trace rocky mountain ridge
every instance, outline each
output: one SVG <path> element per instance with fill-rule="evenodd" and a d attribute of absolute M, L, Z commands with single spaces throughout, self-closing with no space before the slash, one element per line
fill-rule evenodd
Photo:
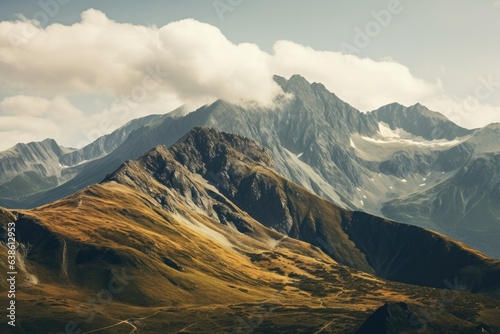
<path fill-rule="evenodd" d="M 220 100 L 186 115 L 164 115 L 151 124 L 140 127 L 130 133 L 118 147 L 101 158 L 82 164 L 72 179 L 54 188 L 15 200 L 2 200 L 0 204 L 11 207 L 34 207 L 71 194 L 84 187 L 100 181 L 127 159 L 136 159 L 157 145 L 170 146 L 196 126 L 207 126 L 249 138 L 268 148 L 279 172 L 288 179 L 345 208 L 356 210 L 431 229 L 460 240 L 494 257 L 500 257 L 500 248 L 495 241 L 500 235 L 500 216 L 496 205 L 499 186 L 497 179 L 500 172 L 497 163 L 500 150 L 500 135 L 493 124 L 482 129 L 468 130 L 457 126 L 443 116 L 420 105 L 406 107 L 393 103 L 366 115 L 341 100 L 319 83 L 311 84 L 297 74 L 289 79 L 275 77 L 276 82 L 293 98 L 278 103 L 275 108 L 241 107 Z"/>
<path fill-rule="evenodd" d="M 453 240 L 412 226 L 395 223 L 363 213 L 345 210 L 313 194 L 283 177 L 274 170 L 270 151 L 243 137 L 210 129 L 196 127 L 170 148 L 158 146 L 134 161 L 127 161 L 102 181 L 63 199 L 32 210 L 0 211 L 2 218 L 1 233 L 5 235 L 7 222 L 15 221 L 21 277 L 25 277 L 18 295 L 20 327 L 28 332 L 63 330 L 69 321 L 83 331 L 120 332 L 133 330 L 145 333 L 170 332 L 217 332 L 245 330 L 260 332 L 313 332 L 350 333 L 366 328 L 362 323 L 381 316 L 375 311 L 387 303 L 405 303 L 432 334 L 455 329 L 470 334 L 480 327 L 492 334 L 499 326 L 499 263 Z M 102 295 L 103 291 L 113 291 L 102 312 L 88 302 L 89 296 Z M 397 323 L 402 318 L 396 315 L 388 320 L 393 328 L 422 330 L 413 322 Z M 443 292 L 453 293 L 453 303 L 441 302 L 439 313 L 434 309 L 435 299 Z M 109 288 L 109 281 L 119 276 L 124 292 Z M 452 290 L 438 290 L 447 288 L 447 278 L 453 283 Z M 6 289 L 6 280 L 2 278 L 1 289 Z"/>

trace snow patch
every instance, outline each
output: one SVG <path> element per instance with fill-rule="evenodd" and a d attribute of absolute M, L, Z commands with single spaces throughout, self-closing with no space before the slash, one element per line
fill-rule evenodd
<path fill-rule="evenodd" d="M 435 147 L 451 147 L 459 144 L 471 137 L 468 136 L 449 141 L 447 140 L 434 140 L 430 141 L 418 136 L 413 135 L 400 128 L 392 129 L 387 124 L 383 122 L 379 122 L 378 138 L 373 138 L 364 136 L 360 136 L 363 140 L 379 144 L 391 144 L 395 143 L 412 145 L 416 146 Z"/>
<path fill-rule="evenodd" d="M 355 149 L 356 149 L 356 147 L 351 137 L 350 140 L 350 146 Z"/>
<path fill-rule="evenodd" d="M 389 125 L 383 122 L 379 122 L 379 134 L 385 138 L 397 138 L 397 139 L 401 138 L 401 135 L 408 135 L 408 133 L 402 129 L 398 128 L 394 129 L 396 130 L 391 129 Z"/>

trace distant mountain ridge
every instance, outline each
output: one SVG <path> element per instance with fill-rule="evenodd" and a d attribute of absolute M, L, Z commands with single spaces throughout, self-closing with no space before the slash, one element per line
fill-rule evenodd
<path fill-rule="evenodd" d="M 18 144 L 11 148 L 0 153 L 0 203 L 7 207 L 24 207 L 23 199 L 35 194 L 44 192 L 67 182 L 79 174 L 85 163 L 104 157 L 122 144 L 131 132 L 141 127 L 150 125 L 157 120 L 161 119 L 161 115 L 151 115 L 133 121 L 126 124 L 110 134 L 98 138 L 91 143 L 80 149 L 68 148 L 58 145 L 54 139 L 47 139 L 41 142 L 34 142 L 26 144 Z"/>
<path fill-rule="evenodd" d="M 126 160 L 137 158 L 157 145 L 170 146 L 196 126 L 206 126 L 247 137 L 269 149 L 279 172 L 288 179 L 345 208 L 357 210 L 432 229 L 465 242 L 489 255 L 500 258 L 500 247 L 496 241 L 500 236 L 500 215 L 497 203 L 500 184 L 497 180 L 499 174 L 500 134 L 497 126 L 491 125 L 482 129 L 470 130 L 459 127 L 445 117 L 418 104 L 410 107 L 392 104 L 366 114 L 357 110 L 317 83 L 309 84 L 302 76 L 295 75 L 288 79 L 276 76 L 275 81 L 294 98 L 273 108 L 251 107 L 245 108 L 220 100 L 186 115 L 162 115 L 146 125 L 141 125 L 142 119 L 128 123 L 134 130 L 120 137 L 115 149 L 97 159 L 82 163 L 69 181 L 41 192 L 26 191 L 27 196 L 13 200 L 5 195 L 0 204 L 9 207 L 31 207 L 44 204 L 71 194 L 91 184 L 99 182 Z"/>
<path fill-rule="evenodd" d="M 69 154 L 76 150 L 59 146 L 54 139 L 47 139 L 40 142 L 24 144 L 18 144 L 6 151 L 0 152 L 0 192 L 1 196 L 12 201 L 20 199 L 29 194 L 52 188 L 72 178 L 59 163 L 60 159 L 66 154 Z"/>
<path fill-rule="evenodd" d="M 407 108 L 397 103 L 393 103 L 382 107 L 370 113 L 377 121 L 387 123 L 391 129 L 402 129 L 427 140 L 437 140 L 441 139 L 452 140 L 458 137 L 464 137 L 474 132 L 461 127 L 453 123 L 443 115 L 437 112 L 431 111 L 424 106 L 418 103 Z"/>

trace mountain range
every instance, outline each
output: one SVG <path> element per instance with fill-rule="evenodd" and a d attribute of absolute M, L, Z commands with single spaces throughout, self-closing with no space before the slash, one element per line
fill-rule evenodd
<path fill-rule="evenodd" d="M 500 124 L 492 124 L 480 129 L 469 130 L 458 126 L 442 115 L 419 104 L 407 107 L 394 103 L 368 113 L 361 112 L 344 102 L 319 83 L 310 83 L 300 76 L 294 75 L 289 80 L 275 75 L 275 80 L 287 95 L 279 100 L 274 107 L 266 108 L 257 105 L 241 106 L 220 100 L 187 114 L 175 112 L 138 119 L 80 149 L 65 148 L 50 140 L 37 143 L 19 144 L 8 150 L 0 153 L 0 205 L 10 208 L 31 208 L 57 200 L 102 180 L 127 160 L 133 160 L 158 145 L 171 146 L 194 127 L 203 126 L 241 135 L 257 142 L 270 151 L 277 171 L 283 176 L 345 209 L 361 211 L 374 215 L 433 230 L 461 241 L 492 257 L 500 258 L 500 246 L 497 242 L 500 233 Z"/>
<path fill-rule="evenodd" d="M 0 235 L 5 240 L 9 221 L 16 225 L 18 278 L 22 277 L 17 293 L 18 325 L 8 333 L 76 332 L 81 333 L 433 333 L 497 333 L 500 326 L 500 262 L 448 237 L 432 231 L 340 207 L 288 179 L 276 171 L 278 164 L 273 158 L 273 151 L 248 138 L 205 127 L 195 127 L 172 145 L 155 147 L 133 160 L 127 160 L 97 183 L 43 206 L 27 210 L 0 209 Z M 1 271 L 1 291 L 8 290 L 6 273 Z M 136 129 L 129 137 L 144 138 Z M 7 247 L 1 247 L 2 258 L 7 258 Z"/>

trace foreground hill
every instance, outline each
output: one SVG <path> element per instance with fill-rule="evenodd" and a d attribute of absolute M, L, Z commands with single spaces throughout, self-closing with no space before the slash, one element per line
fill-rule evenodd
<path fill-rule="evenodd" d="M 171 148 L 157 147 L 135 161 L 128 161 L 103 181 L 61 200 L 33 210 L 15 211 L 1 210 L 4 235 L 6 222 L 15 221 L 18 244 L 18 333 L 64 332 L 67 326 L 89 333 L 218 333 L 229 332 L 352 333 L 374 327 L 373 323 L 401 323 L 397 329 L 411 331 L 475 333 L 482 330 L 491 333 L 500 326 L 498 262 L 454 241 L 429 231 L 342 209 L 287 180 L 274 171 L 269 152 L 246 138 L 197 127 Z M 401 312 L 389 317 L 380 310 L 387 302 Z M 404 319 L 406 310 L 411 310 L 412 317 Z M 7 289 L 2 275 L 2 289 Z"/>

